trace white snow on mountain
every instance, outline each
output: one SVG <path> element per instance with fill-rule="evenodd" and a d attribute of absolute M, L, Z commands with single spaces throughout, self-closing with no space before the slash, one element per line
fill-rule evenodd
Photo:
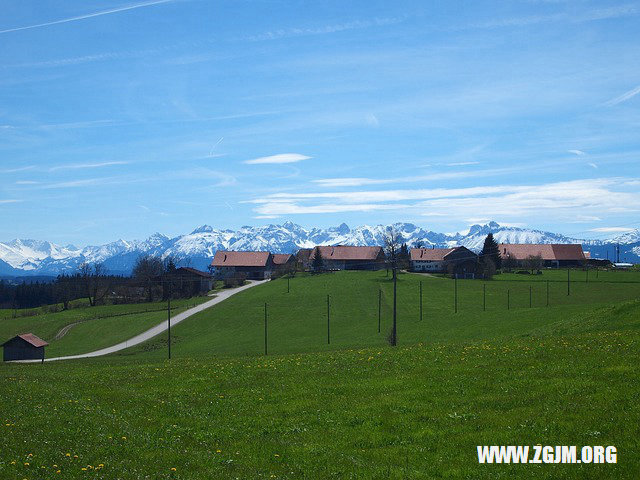
<path fill-rule="evenodd" d="M 266 250 L 276 253 L 292 253 L 301 248 L 310 248 L 316 245 L 383 245 L 387 225 L 364 225 L 351 229 L 345 224 L 326 229 L 314 228 L 308 229 L 288 221 L 281 225 L 245 226 L 235 231 L 216 229 L 206 224 L 187 234 L 173 238 L 157 233 L 142 241 L 119 240 L 105 245 L 78 248 L 71 245 L 59 246 L 47 241 L 21 240 L 0 243 L 0 274 L 31 274 L 52 275 L 75 272 L 81 263 L 102 263 L 112 273 L 128 274 L 139 257 L 146 254 L 158 256 L 164 259 L 172 257 L 182 264 L 205 269 L 217 250 Z M 627 246 L 624 252 L 632 258 L 640 256 L 640 232 L 636 230 L 609 240 L 582 240 L 539 230 L 502 226 L 492 221 L 484 225 L 472 225 L 467 232 L 451 234 L 433 232 L 410 223 L 398 223 L 393 225 L 409 246 L 447 246 L 462 245 L 479 252 L 488 233 L 492 233 L 499 243 L 581 243 L 592 252 L 592 256 L 602 258 L 612 254 L 611 245 L 617 243 Z"/>

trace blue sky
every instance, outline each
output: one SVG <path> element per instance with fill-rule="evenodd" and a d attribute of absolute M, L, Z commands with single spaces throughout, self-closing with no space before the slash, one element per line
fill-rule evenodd
<path fill-rule="evenodd" d="M 591 1 L 433 2 L 340 2 L 164 0 L 143 2 L 99 1 L 1 0 L 0 35 L 0 239 L 35 238 L 79 245 L 103 243 L 119 238 L 144 238 L 157 231 L 170 235 L 184 234 L 205 223 L 221 228 L 291 221 L 308 226 L 356 225 L 409 221 L 436 231 L 457 231 L 490 220 L 594 238 L 609 237 L 640 224 L 640 3 Z"/>

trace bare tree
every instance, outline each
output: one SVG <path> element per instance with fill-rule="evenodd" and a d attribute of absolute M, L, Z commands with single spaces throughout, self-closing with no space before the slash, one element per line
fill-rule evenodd
<path fill-rule="evenodd" d="M 134 267 L 132 274 L 134 278 L 144 285 L 147 290 L 147 298 L 149 302 L 153 301 L 153 282 L 156 277 L 158 277 L 164 273 L 164 266 L 162 261 L 160 258 L 148 255 L 144 255 L 138 259 Z"/>
<path fill-rule="evenodd" d="M 86 262 L 79 265 L 79 275 L 82 280 L 86 296 L 89 302 L 90 306 L 94 306 L 105 297 L 110 287 L 106 270 L 103 264 L 99 263 L 92 265 Z"/>
<path fill-rule="evenodd" d="M 389 336 L 389 343 L 393 346 L 397 346 L 397 274 L 400 252 L 403 240 L 400 234 L 394 226 L 389 226 L 384 237 L 384 248 L 387 258 L 387 263 L 391 266 L 393 278 L 393 287 L 394 291 L 393 300 L 393 323 L 392 330 Z"/>
<path fill-rule="evenodd" d="M 529 269 L 533 275 L 535 269 L 540 271 L 544 263 L 542 256 L 539 254 L 537 255 L 529 255 L 524 261 L 524 266 L 528 271 Z"/>

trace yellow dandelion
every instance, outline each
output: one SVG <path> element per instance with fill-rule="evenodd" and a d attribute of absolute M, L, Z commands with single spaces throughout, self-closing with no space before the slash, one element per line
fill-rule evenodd
<path fill-rule="evenodd" d="M 281 455 L 278 454 L 274 454 L 275 457 L 279 457 Z"/>
<path fill-rule="evenodd" d="M 25 466 L 29 466 L 30 465 L 29 462 L 25 462 L 24 465 Z"/>
<path fill-rule="evenodd" d="M 81 470 L 83 471 L 87 471 L 87 468 L 86 467 L 82 467 Z"/>
<path fill-rule="evenodd" d="M 70 457 L 72 455 L 70 453 L 66 453 L 66 457 Z"/>
<path fill-rule="evenodd" d="M 173 466 L 170 470 L 174 472 L 176 471 L 176 468 L 174 467 Z"/>
<path fill-rule="evenodd" d="M 57 470 L 56 473 L 59 474 L 61 473 L 61 470 Z"/>
<path fill-rule="evenodd" d="M 217 448 L 216 453 L 221 453 L 221 451 L 222 450 L 218 449 Z"/>

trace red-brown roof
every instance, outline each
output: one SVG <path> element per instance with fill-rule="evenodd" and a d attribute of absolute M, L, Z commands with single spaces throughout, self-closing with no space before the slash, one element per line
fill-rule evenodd
<path fill-rule="evenodd" d="M 199 276 L 208 278 L 212 276 L 211 275 L 205 272 L 189 267 L 181 267 L 177 269 L 176 268 L 176 273 L 180 273 L 181 272 L 193 274 Z"/>
<path fill-rule="evenodd" d="M 382 248 L 378 246 L 316 246 L 313 250 L 310 256 L 311 261 L 315 257 L 316 251 L 320 250 L 321 257 L 326 260 L 345 260 L 370 261 L 377 260 L 382 253 Z"/>
<path fill-rule="evenodd" d="M 22 334 L 15 336 L 19 338 L 20 338 L 35 347 L 43 347 L 49 345 L 48 343 L 35 335 L 31 333 L 24 333 L 26 334 Z M 9 342 L 10 340 L 6 342 L 5 343 L 5 344 Z"/>
<path fill-rule="evenodd" d="M 500 255 L 504 258 L 510 256 L 517 260 L 523 260 L 530 256 L 541 256 L 543 260 L 582 260 L 585 258 L 581 244 L 499 244 Z"/>
<path fill-rule="evenodd" d="M 240 251 L 221 251 L 217 251 L 211 264 L 214 267 L 263 267 L 268 264 L 271 254 L 268 252 Z"/>
<path fill-rule="evenodd" d="M 290 261 L 292 258 L 293 260 L 293 255 L 289 254 L 273 254 L 273 263 L 277 265 L 283 265 Z"/>
<path fill-rule="evenodd" d="M 410 251 L 410 257 L 411 261 L 440 261 L 444 260 L 444 257 L 458 248 L 458 247 L 454 248 L 412 248 Z"/>

